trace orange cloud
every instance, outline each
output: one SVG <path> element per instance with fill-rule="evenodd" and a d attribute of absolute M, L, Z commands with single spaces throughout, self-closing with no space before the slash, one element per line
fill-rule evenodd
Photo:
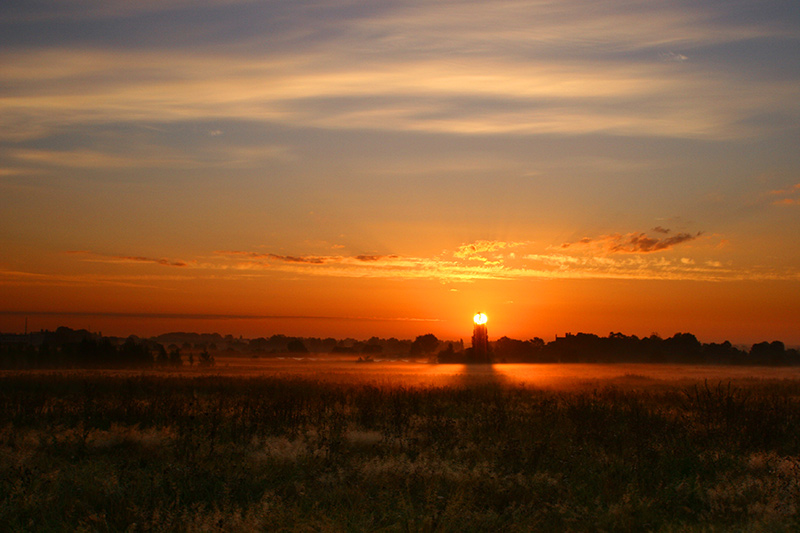
<path fill-rule="evenodd" d="M 271 253 L 231 250 L 214 252 L 214 256 L 187 261 L 178 261 L 138 256 L 102 256 L 84 251 L 72 251 L 67 253 L 88 256 L 87 261 L 150 263 L 168 266 L 189 266 L 192 278 L 218 279 L 220 275 L 231 278 L 270 276 L 280 272 L 308 276 L 398 280 L 426 279 L 447 283 L 466 283 L 484 280 L 555 279 L 623 279 L 702 280 L 710 281 L 772 279 L 800 279 L 800 273 L 793 269 L 779 271 L 760 268 L 737 267 L 709 258 L 680 257 L 673 258 L 651 253 L 665 250 L 698 238 L 701 234 L 680 233 L 660 238 L 650 237 L 643 233 L 628 233 L 581 239 L 573 243 L 566 243 L 562 248 L 577 248 L 588 253 L 579 254 L 554 251 L 548 254 L 536 253 L 523 243 L 509 243 L 502 241 L 479 241 L 461 246 L 433 257 L 414 257 L 394 255 L 362 254 L 350 256 L 284 255 Z M 490 260 L 478 254 L 506 250 L 511 246 L 518 247 L 519 254 L 498 254 Z M 0 282 L 21 283 L 20 277 L 0 276 Z M 145 281 L 140 279 L 114 278 L 116 282 Z"/>
<path fill-rule="evenodd" d="M 565 254 L 497 254 L 491 260 L 484 256 L 514 246 L 524 253 L 524 243 L 513 243 L 483 240 L 459 246 L 436 257 L 403 257 L 395 255 L 318 256 L 300 257 L 245 251 L 216 252 L 225 257 L 226 265 L 216 267 L 243 270 L 283 271 L 318 276 L 397 279 L 432 279 L 444 282 L 472 282 L 480 280 L 509 280 L 530 278 L 553 279 L 603 278 L 626 279 L 723 279 L 734 274 L 730 271 L 708 265 L 700 267 L 690 258 L 672 260 L 661 257 L 652 259 L 640 254 L 630 254 L 624 260 L 598 256 L 577 257 Z M 640 248 L 663 248 L 686 237 L 682 233 L 655 243 L 644 242 L 640 237 L 634 244 Z M 584 238 L 582 244 L 592 244 L 596 240 Z M 618 243 L 616 247 L 622 247 L 624 243 Z"/>
<path fill-rule="evenodd" d="M 786 195 L 797 194 L 800 190 L 800 183 L 799 183 L 785 189 L 779 189 L 770 191 L 770 194 L 775 195 Z"/>
<path fill-rule="evenodd" d="M 496 252 L 508 248 L 510 248 L 524 244 L 511 242 L 483 240 L 479 240 L 472 243 L 459 246 L 457 250 L 453 254 L 456 258 L 465 259 L 473 259 L 487 261 L 487 259 L 480 254 Z"/>
<path fill-rule="evenodd" d="M 773 196 L 782 196 L 784 197 L 773 201 L 771 205 L 789 206 L 796 205 L 800 205 L 800 183 L 786 188 L 769 191 L 769 194 Z"/>

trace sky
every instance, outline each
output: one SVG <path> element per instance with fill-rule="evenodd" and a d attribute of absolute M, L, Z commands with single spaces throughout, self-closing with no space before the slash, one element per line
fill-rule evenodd
<path fill-rule="evenodd" d="M 254 336 L 414 337 L 428 332 L 447 339 L 470 338 L 474 312 L 487 313 L 489 337 L 552 339 L 567 332 L 656 334 L 693 333 L 703 342 L 800 342 L 800 11 L 796 1 L 434 1 L 65 0 L 0 3 L 0 332 L 68 326 L 117 335 L 151 335 L 178 330 Z"/>

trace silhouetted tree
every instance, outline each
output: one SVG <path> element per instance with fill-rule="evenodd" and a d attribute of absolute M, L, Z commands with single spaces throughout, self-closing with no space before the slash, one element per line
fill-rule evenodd
<path fill-rule="evenodd" d="M 169 363 L 169 356 L 165 348 L 162 344 L 158 344 L 156 348 L 156 357 L 155 362 L 159 365 L 165 365 Z"/>
<path fill-rule="evenodd" d="M 180 348 L 175 347 L 174 349 L 170 350 L 169 355 L 169 364 L 173 366 L 181 366 L 183 361 L 182 362 L 181 352 Z"/>
<path fill-rule="evenodd" d="M 689 333 L 677 333 L 664 341 L 664 348 L 671 357 L 672 361 L 686 362 L 697 361 L 700 359 L 702 347 L 701 344 L 693 334 Z"/>
<path fill-rule="evenodd" d="M 439 363 L 454 363 L 459 362 L 459 360 L 463 359 L 464 355 L 463 353 L 460 354 L 455 352 L 454 346 L 452 342 L 448 342 L 446 348 L 438 352 L 436 359 Z"/>
<path fill-rule="evenodd" d="M 290 340 L 287 344 L 287 350 L 292 353 L 308 353 L 308 349 L 300 339 L 295 338 Z"/>
<path fill-rule="evenodd" d="M 259 351 L 263 352 L 267 351 L 269 345 L 269 341 L 263 337 L 252 339 L 248 342 L 248 348 L 252 351 Z"/>
<path fill-rule="evenodd" d="M 122 345 L 119 350 L 119 364 L 126 366 L 150 366 L 153 362 L 153 358 L 149 348 L 140 340 L 133 336 L 129 336 Z"/>
<path fill-rule="evenodd" d="M 764 364 L 773 365 L 786 363 L 786 352 L 784 343 L 779 341 L 765 342 L 755 344 L 751 347 L 750 354 L 750 362 L 754 364 Z"/>
<path fill-rule="evenodd" d="M 383 350 L 383 346 L 379 344 L 373 344 L 367 343 L 362 345 L 360 349 L 361 353 L 366 354 L 380 354 Z"/>
<path fill-rule="evenodd" d="M 199 366 L 213 366 L 215 363 L 215 359 L 207 350 L 203 350 L 199 355 Z"/>
<path fill-rule="evenodd" d="M 722 343 L 715 343 L 703 344 L 703 359 L 707 362 L 717 364 L 741 364 L 746 362 L 746 353 L 736 348 L 727 340 Z"/>
<path fill-rule="evenodd" d="M 426 334 L 417 337 L 410 348 L 410 354 L 415 355 L 433 353 L 437 348 L 439 344 L 438 338 L 432 334 Z"/>
<path fill-rule="evenodd" d="M 520 340 L 512 339 L 506 336 L 503 336 L 492 343 L 493 345 L 493 351 L 496 358 L 501 361 L 523 361 L 530 358 L 529 347 L 526 342 Z"/>

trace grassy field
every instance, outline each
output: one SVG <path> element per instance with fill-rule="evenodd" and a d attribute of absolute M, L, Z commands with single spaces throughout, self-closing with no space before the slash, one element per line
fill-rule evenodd
<path fill-rule="evenodd" d="M 14 373 L 0 374 L 0 522 L 7 531 L 68 530 L 105 531 L 682 531 L 787 531 L 800 529 L 800 381 L 789 370 L 788 379 L 746 368 L 720 369 L 574 365 L 541 365 L 537 373 L 510 365 L 469 369 L 455 365 L 363 365 L 283 361 L 265 376 L 223 367 L 210 376 L 189 370 L 180 374 Z"/>

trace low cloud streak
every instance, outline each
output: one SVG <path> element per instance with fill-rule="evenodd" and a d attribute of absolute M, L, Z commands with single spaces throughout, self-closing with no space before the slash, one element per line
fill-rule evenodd
<path fill-rule="evenodd" d="M 397 255 L 315 256 L 285 256 L 276 254 L 241 251 L 220 251 L 215 254 L 223 261 L 213 265 L 203 264 L 203 268 L 242 270 L 257 272 L 289 272 L 302 275 L 359 278 L 378 278 L 398 280 L 427 279 L 443 282 L 474 282 L 484 280 L 555 279 L 640 279 L 717 281 L 751 279 L 798 279 L 798 273 L 790 270 L 774 271 L 759 269 L 735 268 L 713 259 L 698 260 L 688 257 L 667 257 L 653 252 L 666 252 L 680 244 L 698 239 L 700 234 L 681 233 L 659 239 L 648 237 L 642 233 L 629 233 L 582 240 L 556 252 L 544 253 L 530 253 L 531 243 L 480 240 L 462 245 L 433 257 L 405 257 Z M 512 248 L 518 251 L 513 254 L 499 254 L 490 261 L 484 255 Z"/>
<path fill-rule="evenodd" d="M 500 255 L 494 260 L 475 262 L 471 254 L 508 249 L 498 241 L 475 241 L 431 257 L 368 254 L 319 256 L 289 255 L 248 251 L 218 251 L 209 256 L 183 261 L 131 255 L 104 255 L 82 250 L 66 252 L 82 261 L 100 262 L 135 268 L 148 265 L 173 267 L 179 277 L 166 277 L 147 273 L 137 274 L 101 275 L 93 274 L 64 276 L 0 270 L 0 285 L 39 285 L 110 284 L 170 288 L 177 281 L 259 278 L 283 273 L 292 275 L 395 280 L 432 280 L 444 283 L 470 283 L 489 280 L 500 281 L 548 279 L 600 279 L 726 281 L 757 280 L 800 280 L 800 271 L 788 268 L 738 267 L 713 258 L 688 256 L 684 253 L 676 257 L 652 252 L 667 252 L 671 247 L 697 239 L 700 234 L 681 233 L 660 239 L 649 238 L 640 232 L 585 239 L 544 253 L 534 250 L 532 244 L 514 243 L 516 253 Z M 716 246 L 705 246 L 705 253 L 716 250 Z"/>
<path fill-rule="evenodd" d="M 789 206 L 800 205 L 800 183 L 783 189 L 769 191 L 770 196 L 782 197 L 775 199 L 772 203 L 773 205 L 784 206 Z"/>
<path fill-rule="evenodd" d="M 144 263 L 172 267 L 186 267 L 190 265 L 186 261 L 161 258 L 155 258 L 142 256 L 124 255 L 106 255 L 84 250 L 69 250 L 64 253 L 72 255 L 84 256 L 84 261 L 95 262 L 118 263 Z"/>
<path fill-rule="evenodd" d="M 606 235 L 596 238 L 585 237 L 575 242 L 561 244 L 562 249 L 590 247 L 605 253 L 617 253 L 646 254 L 670 250 L 678 245 L 695 240 L 701 236 L 702 231 L 695 234 L 685 233 L 680 233 L 672 236 L 659 238 L 649 236 L 642 232 L 633 232 L 635 233 Z M 660 227 L 653 230 L 663 234 L 670 232 Z"/>

